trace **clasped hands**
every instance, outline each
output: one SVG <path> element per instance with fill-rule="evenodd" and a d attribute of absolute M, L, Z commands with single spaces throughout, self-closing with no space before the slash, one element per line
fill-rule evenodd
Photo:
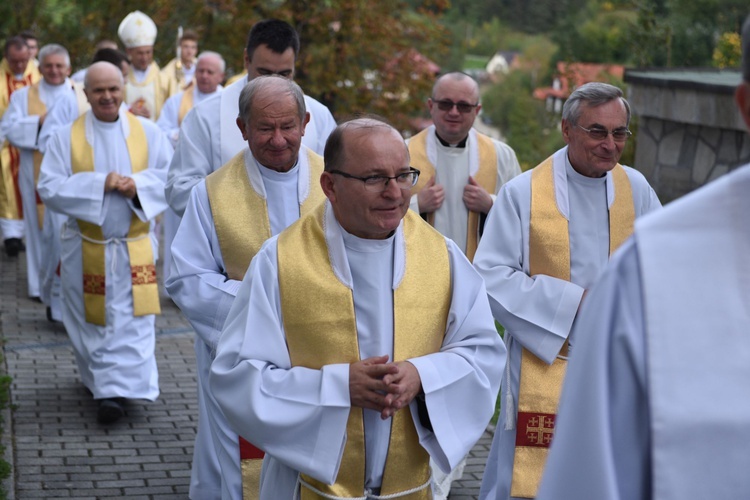
<path fill-rule="evenodd" d="M 352 406 L 370 409 L 380 412 L 383 421 L 392 416 L 399 410 L 407 406 L 421 390 L 421 379 L 415 366 L 407 361 L 395 363 L 388 363 L 388 356 L 384 355 L 365 359 L 351 364 L 349 371 L 350 397 Z"/>
<path fill-rule="evenodd" d="M 127 198 L 132 199 L 136 196 L 136 187 L 135 182 L 132 178 L 120 175 L 116 172 L 110 172 L 105 179 L 105 192 L 117 191 L 118 192 Z"/>

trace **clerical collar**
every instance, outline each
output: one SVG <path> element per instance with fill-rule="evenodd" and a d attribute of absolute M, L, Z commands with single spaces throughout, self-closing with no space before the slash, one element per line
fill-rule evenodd
<path fill-rule="evenodd" d="M 444 147 L 455 148 L 465 148 L 468 139 L 468 135 L 461 141 L 458 143 L 453 145 L 447 142 L 441 138 L 437 132 L 438 131 L 435 131 L 435 135 L 439 141 Z"/>

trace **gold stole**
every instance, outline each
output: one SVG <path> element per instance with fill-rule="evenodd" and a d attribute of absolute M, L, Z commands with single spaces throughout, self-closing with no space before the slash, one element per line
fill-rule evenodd
<path fill-rule="evenodd" d="M 42 153 L 37 148 L 33 152 L 33 159 L 35 196 L 38 222 L 38 226 L 40 230 L 43 228 L 44 212 L 44 204 L 36 191 L 36 187 L 39 177 L 41 164 L 43 157 Z M 47 109 L 40 97 L 39 82 L 29 87 L 28 98 L 28 115 L 35 115 L 40 116 L 46 113 Z"/>
<path fill-rule="evenodd" d="M 336 278 L 330 261 L 323 225 L 325 205 L 320 205 L 313 214 L 301 219 L 278 237 L 278 268 L 282 316 L 292 365 L 318 369 L 329 364 L 359 361 L 359 349 L 352 291 Z M 394 312 L 394 360 L 399 361 L 440 351 L 443 340 L 451 298 L 450 266 L 444 237 L 421 221 L 417 214 L 408 211 L 403 226 L 406 245 L 406 273 L 398 288 L 393 291 Z M 391 436 L 380 495 L 388 495 L 406 491 L 427 483 L 430 478 L 428 453 L 420 446 L 409 407 L 395 413 L 392 421 Z M 328 485 L 302 474 L 303 481 L 325 494 L 341 497 L 358 497 L 363 495 L 365 474 L 365 440 L 362 408 L 352 407 L 348 418 L 345 449 L 335 484 Z M 412 500 L 433 498 L 430 486 L 402 498 Z M 304 486 L 300 494 L 303 500 L 324 498 Z"/>
<path fill-rule="evenodd" d="M 184 118 L 189 111 L 193 108 L 194 104 L 193 85 L 192 80 L 191 82 L 184 91 L 180 104 L 178 115 L 178 126 L 180 126 Z"/>
<path fill-rule="evenodd" d="M 266 200 L 257 193 L 250 183 L 245 166 L 245 151 L 243 150 L 221 168 L 206 177 L 206 187 L 215 227 L 227 275 L 231 279 L 242 280 L 252 259 L 265 241 L 271 237 L 271 231 Z M 239 442 L 244 500 L 254 500 L 259 497 L 261 468 L 264 452 L 240 437 Z M 325 197 L 320 187 L 319 179 L 323 169 L 323 157 L 308 149 L 309 181 L 309 194 L 300 207 L 301 216 L 311 213 L 315 207 L 323 202 Z"/>
<path fill-rule="evenodd" d="M 536 496 L 554 431 L 557 407 L 567 362 L 559 357 L 549 366 L 525 348 L 522 348 L 521 370 L 517 419 L 516 443 L 511 492 L 512 497 L 532 498 Z M 557 206 L 552 156 L 533 170 L 531 182 L 531 204 L 529 238 L 529 275 L 533 276 L 542 274 L 570 281 L 570 252 L 568 220 L 561 214 Z M 635 215 L 631 185 L 624 168 L 618 164 L 612 171 L 615 193 L 615 199 L 609 210 L 610 255 L 632 234 Z M 560 354 L 567 357 L 567 339 Z"/>
<path fill-rule="evenodd" d="M 489 193 L 494 194 L 497 181 L 497 154 L 494 144 L 490 138 L 477 132 L 476 136 L 479 155 L 479 168 L 474 177 L 475 181 Z M 427 144 L 428 136 L 432 129 L 428 128 L 415 135 L 409 142 L 409 148 L 412 165 L 421 171 L 418 182 L 412 190 L 412 195 L 416 195 L 435 174 L 435 167 L 429 160 L 427 154 Z M 466 253 L 468 260 L 472 261 L 477 248 L 480 217 L 479 213 L 470 211 L 468 217 L 467 244 Z M 427 214 L 427 220 L 430 225 L 434 225 L 434 212 Z"/>
<path fill-rule="evenodd" d="M 20 152 L 6 140 L 0 146 L 0 187 L 0 218 L 15 220 L 23 219 L 22 199 L 18 182 L 20 163 Z M 10 70 L 7 60 L 3 59 L 0 65 L 0 119 L 9 105 L 11 95 L 15 91 L 38 82 L 40 78 L 40 74 L 34 63 L 30 60 L 22 79 L 18 80 Z"/>
<path fill-rule="evenodd" d="M 143 82 L 138 83 L 132 70 L 128 75 L 126 82 L 126 103 L 132 107 L 139 101 L 131 102 L 127 96 L 127 87 L 143 88 L 151 86 L 153 91 L 154 105 L 155 109 L 149 110 L 151 113 L 150 120 L 155 122 L 157 120 L 164 103 L 167 90 L 163 84 L 162 77 L 158 65 L 152 61 L 147 75 Z"/>
<path fill-rule="evenodd" d="M 142 221 L 133 213 L 127 239 L 127 244 L 131 270 L 134 317 L 160 313 L 160 308 L 153 252 L 149 235 L 151 223 Z M 105 288 L 106 263 L 104 237 L 100 226 L 78 219 L 79 228 L 82 235 L 83 287 L 86 322 L 106 327 L 106 311 Z M 86 139 L 85 132 L 86 113 L 75 121 L 71 130 L 71 163 L 74 174 L 95 171 L 93 149 Z M 130 130 L 126 143 L 131 163 L 132 174 L 148 169 L 148 147 L 146 135 L 143 127 L 135 117 L 126 112 Z"/>

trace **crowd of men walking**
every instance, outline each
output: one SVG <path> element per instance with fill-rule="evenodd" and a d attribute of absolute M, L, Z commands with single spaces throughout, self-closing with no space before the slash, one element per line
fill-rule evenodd
<path fill-rule="evenodd" d="M 562 433 L 541 491 L 540 498 L 649 498 L 652 483 L 665 488 L 698 466 L 689 461 L 650 472 L 648 450 L 663 434 L 622 443 L 643 445 L 644 455 L 589 446 L 594 455 L 616 472 L 591 480 L 582 468 L 574 443 L 609 439 L 607 417 L 575 414 L 599 397 L 621 412 L 644 402 L 616 399 L 634 393 L 653 408 L 686 403 L 661 390 L 650 400 L 640 372 L 624 392 L 592 394 L 583 367 L 609 333 L 608 310 L 628 324 L 612 331 L 613 336 L 677 321 L 679 308 L 664 306 L 665 316 L 642 321 L 617 309 L 617 291 L 593 288 L 604 272 L 603 288 L 620 286 L 605 274 L 618 247 L 630 256 L 635 220 L 662 207 L 643 175 L 618 162 L 630 134 L 631 109 L 620 88 L 593 82 L 575 89 L 563 107 L 561 130 L 566 146 L 524 174 L 511 147 L 472 128 L 481 107 L 478 83 L 461 72 L 438 77 L 426 104 L 434 124 L 407 140 L 382 118 L 364 117 L 337 124 L 329 110 L 293 82 L 300 40 L 293 27 L 281 20 L 261 20 L 250 29 L 243 55 L 245 72 L 223 86 L 226 64 L 220 53 L 198 50 L 198 35 L 188 30 L 179 38 L 180 55 L 160 70 L 152 57 L 157 28 L 148 15 L 135 10 L 117 29 L 125 54 L 111 40 L 100 43 L 90 66 L 70 77 L 70 56 L 64 47 L 50 42 L 35 53 L 37 40 L 29 34 L 7 39 L 0 71 L 0 138 L 3 144 L 0 184 L 0 227 L 8 257 L 25 251 L 29 298 L 45 303 L 50 321 L 62 321 L 73 345 L 81 380 L 98 403 L 98 422 L 108 426 L 125 417 L 128 399 L 154 400 L 160 395 L 153 337 L 160 279 L 196 332 L 199 416 L 190 488 L 190 498 L 447 498 L 453 478 L 460 477 L 466 455 L 486 429 L 500 391 L 501 411 L 482 487 L 483 499 L 536 498 L 554 434 Z M 668 209 L 665 216 L 646 217 L 640 235 L 652 252 L 615 263 L 637 271 L 639 257 L 655 275 L 671 266 L 657 259 L 660 227 L 680 218 Z M 750 61 L 736 99 L 750 124 Z M 638 413 L 622 427 L 651 426 L 649 409 Z M 158 230 L 163 231 L 164 276 L 157 276 Z M 679 411 L 664 411 L 658 416 L 687 430 Z M 558 428 L 557 411 L 569 358 L 573 373 L 566 384 Z M 720 302 L 693 309 L 696 318 L 715 314 Z M 592 438 L 566 412 L 602 431 Z M 736 305 L 725 316 L 742 319 L 749 309 Z M 680 455 L 679 444 L 664 445 L 667 458 Z M 654 361 L 669 368 L 679 364 L 675 356 Z M 653 288 L 666 297 L 673 290 L 654 281 Z M 747 57 L 750 23 L 746 23 L 742 44 Z M 621 359 L 615 369 L 625 372 L 632 366 Z M 746 184 L 747 168 L 733 178 Z M 495 320 L 505 328 L 504 340 L 496 331 Z M 640 281 L 625 291 L 640 293 Z M 636 368 L 644 369 L 642 347 Z M 625 481 L 632 470 L 639 483 Z M 595 368 L 610 373 L 597 358 Z"/>

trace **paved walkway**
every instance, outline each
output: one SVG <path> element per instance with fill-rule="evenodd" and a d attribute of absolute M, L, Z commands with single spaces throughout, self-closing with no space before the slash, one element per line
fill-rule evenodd
<path fill-rule="evenodd" d="M 156 402 L 129 402 L 124 419 L 109 427 L 96 423 L 96 405 L 79 379 L 72 349 L 62 325 L 47 322 L 44 306 L 26 297 L 25 254 L 10 260 L 0 248 L 0 336 L 3 340 L 4 366 L 0 366 L 12 378 L 11 389 L 12 411 L 6 410 L 3 416 L 5 458 L 13 466 L 13 475 L 4 484 L 9 499 L 63 498 L 88 499 L 123 497 L 130 499 L 187 499 L 193 445 L 197 424 L 196 381 L 192 330 L 172 301 L 162 296 L 162 314 L 156 319 L 156 351 L 159 370 L 161 395 Z M 454 484 L 450 499 L 463 500 L 476 499 L 491 439 L 486 432 L 469 457 L 463 480 Z"/>

